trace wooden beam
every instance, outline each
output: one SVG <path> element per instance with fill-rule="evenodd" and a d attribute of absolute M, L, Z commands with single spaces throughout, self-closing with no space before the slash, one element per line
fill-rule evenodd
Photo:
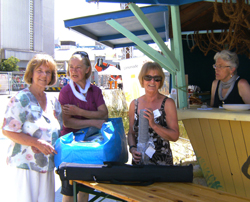
<path fill-rule="evenodd" d="M 114 20 L 106 20 L 106 23 L 121 33 L 133 42 L 138 46 L 139 46 L 141 51 L 142 49 L 146 55 L 156 62 L 157 62 L 168 71 L 172 73 L 175 69 L 172 67 L 170 62 L 162 55 L 157 51 L 152 48 L 142 40 L 136 36 L 132 33 L 117 22 Z"/>
<path fill-rule="evenodd" d="M 171 70 L 175 71 L 179 71 L 179 67 L 178 62 L 175 57 L 173 53 L 171 52 L 162 39 L 155 29 L 151 23 L 145 15 L 138 6 L 133 3 L 132 3 L 128 5 L 130 9 L 134 14 L 135 16 L 142 25 L 144 28 L 146 30 L 153 40 L 159 47 L 171 65 L 171 66 L 175 68 Z"/>
<path fill-rule="evenodd" d="M 174 50 L 175 56 L 179 63 L 179 65 L 180 71 L 177 71 L 176 73 L 177 77 L 177 81 L 178 97 L 179 108 L 186 108 L 187 106 L 187 98 L 186 87 L 185 76 L 183 50 L 181 34 L 181 26 L 180 17 L 179 6 L 171 6 L 171 14 L 172 22 L 173 36 Z"/>

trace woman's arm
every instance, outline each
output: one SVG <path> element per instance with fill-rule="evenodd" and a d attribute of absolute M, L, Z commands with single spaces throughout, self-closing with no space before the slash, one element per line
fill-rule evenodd
<path fill-rule="evenodd" d="M 136 146 L 135 134 L 133 130 L 134 120 L 134 116 L 135 104 L 134 102 L 136 101 L 132 101 L 129 108 L 129 131 L 127 135 L 128 137 L 128 145 L 131 146 Z"/>
<path fill-rule="evenodd" d="M 87 115 L 86 114 L 85 118 L 90 118 L 85 120 L 83 119 L 79 119 L 72 117 L 72 115 L 76 115 L 71 112 L 71 107 L 75 109 L 78 108 L 79 110 L 81 109 L 73 105 L 70 105 L 70 107 L 64 107 L 67 105 L 62 106 L 62 110 L 63 112 L 62 116 L 63 120 L 63 125 L 68 128 L 79 129 L 93 126 L 99 128 L 101 128 L 103 123 L 107 120 L 108 116 L 108 112 L 107 108 L 105 104 L 103 104 L 99 106 L 97 111 L 90 111 L 84 110 Z"/>
<path fill-rule="evenodd" d="M 3 135 L 4 135 L 10 139 L 14 142 L 22 145 L 33 146 L 40 150 L 43 154 L 47 155 L 55 153 L 57 154 L 57 153 L 53 146 L 49 143 L 47 141 L 36 138 L 21 132 L 21 133 L 14 132 L 5 130 L 2 130 Z"/>
<path fill-rule="evenodd" d="M 62 106 L 63 113 L 69 115 L 81 116 L 86 118 L 89 119 L 107 119 L 108 117 L 108 110 L 105 104 L 103 104 L 99 106 L 97 111 L 91 111 L 82 109 L 76 106 L 76 105 L 67 104 Z"/>
<path fill-rule="evenodd" d="M 145 117 L 149 120 L 149 124 L 152 129 L 165 140 L 173 141 L 177 141 L 179 137 L 179 129 L 177 115 L 176 107 L 174 101 L 170 98 L 168 98 L 165 103 L 164 109 L 166 114 L 166 121 L 168 128 L 166 128 L 154 122 L 154 115 L 152 111 L 148 109 L 145 109 L 148 111 L 144 112 L 148 115 L 146 116 Z"/>
<path fill-rule="evenodd" d="M 214 98 L 216 89 L 218 82 L 218 80 L 214 80 L 212 84 L 211 91 L 211 95 L 210 106 L 213 107 L 214 105 Z"/>
<path fill-rule="evenodd" d="M 238 87 L 239 93 L 242 98 L 242 100 L 243 100 L 245 104 L 250 104 L 250 86 L 247 80 L 243 79 L 240 79 L 239 83 L 238 81 Z"/>
<path fill-rule="evenodd" d="M 128 144 L 130 149 L 129 150 L 132 155 L 133 159 L 135 163 L 139 163 L 141 159 L 141 153 L 137 151 L 137 146 L 136 142 L 135 133 L 133 129 L 134 121 L 135 104 L 135 100 L 133 100 L 130 105 L 129 110 L 129 131 L 127 135 L 128 137 Z"/>

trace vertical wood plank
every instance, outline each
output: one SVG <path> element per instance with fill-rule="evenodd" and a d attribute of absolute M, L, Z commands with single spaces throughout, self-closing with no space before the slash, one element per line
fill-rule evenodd
<path fill-rule="evenodd" d="M 243 121 L 241 122 L 243 134 L 246 146 L 247 154 L 247 156 L 250 156 L 250 122 Z"/>
<path fill-rule="evenodd" d="M 203 137 L 208 149 L 208 155 L 211 163 L 211 167 L 214 175 L 214 178 L 210 178 L 210 181 L 206 183 L 213 183 L 208 187 L 214 188 L 225 191 L 225 186 L 224 179 L 222 173 L 222 171 L 216 150 L 211 129 L 213 126 L 212 124 L 211 126 L 208 120 L 209 119 L 199 119 L 203 135 Z"/>
<path fill-rule="evenodd" d="M 230 124 L 231 123 L 227 120 L 221 120 L 219 121 L 221 128 L 221 130 L 224 141 L 225 146 L 228 159 L 230 167 L 232 177 L 234 185 L 236 192 L 236 194 L 241 196 L 245 196 L 245 191 L 243 183 L 241 176 L 241 173 L 239 169 L 239 165 L 236 153 L 236 151 L 233 138 L 232 136 L 232 132 Z"/>
<path fill-rule="evenodd" d="M 189 119 L 187 122 L 186 120 L 182 123 L 184 123 L 185 127 L 191 142 L 193 147 L 196 154 L 197 160 L 201 168 L 203 174 L 207 182 L 209 182 L 210 178 L 213 177 L 212 167 L 208 156 L 208 152 L 207 147 L 204 140 L 202 133 L 201 127 L 198 119 Z"/>
<path fill-rule="evenodd" d="M 190 135 L 191 137 L 193 133 L 194 133 L 191 125 L 191 121 L 190 119 L 186 119 L 184 120 L 183 121 L 184 126 L 186 130 L 186 131 L 191 143 L 195 153 L 196 152 L 195 149 L 196 151 L 195 147 L 196 149 L 197 145 L 195 138 L 190 138 Z"/>
<path fill-rule="evenodd" d="M 242 166 L 245 162 L 248 157 L 246 149 L 246 146 L 242 128 L 241 123 L 240 121 L 230 121 L 234 143 L 235 144 L 236 152 L 238 159 L 238 163 L 239 167 L 238 168 L 241 174 L 241 176 L 244 186 L 245 191 L 245 195 L 246 197 L 250 197 L 250 180 L 244 176 L 245 175 L 241 172 L 241 168 Z"/>
<path fill-rule="evenodd" d="M 236 193 L 234 186 L 229 164 L 223 139 L 220 126 L 219 123 L 219 121 L 214 119 L 210 119 L 212 120 L 209 120 L 211 127 L 212 135 L 214 140 L 215 146 L 219 161 L 221 169 L 222 169 L 222 173 L 225 184 L 225 191 L 232 193 Z"/>
<path fill-rule="evenodd" d="M 243 134 L 244 139 L 245 143 L 245 146 L 247 154 L 247 159 L 245 159 L 245 161 L 246 163 L 250 155 L 250 122 L 242 121 L 241 123 Z M 250 186 L 246 187 L 247 198 L 248 196 L 250 199 L 249 193 L 250 195 Z M 248 168 L 246 172 L 247 172 L 247 175 L 250 175 L 250 166 L 248 166 Z M 250 181 L 250 179 L 245 176 L 242 178 L 245 179 L 249 181 Z"/>

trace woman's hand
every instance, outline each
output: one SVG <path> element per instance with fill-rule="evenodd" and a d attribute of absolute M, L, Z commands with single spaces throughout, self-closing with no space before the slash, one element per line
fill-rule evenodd
<path fill-rule="evenodd" d="M 31 146 L 32 149 L 34 153 L 41 153 L 41 152 L 46 155 L 53 154 L 57 154 L 57 153 L 54 147 L 48 142 L 44 140 L 36 138 L 24 133 L 19 133 L 10 131 L 2 130 L 3 134 L 14 142 L 19 144 L 24 145 Z"/>
<path fill-rule="evenodd" d="M 101 129 L 103 124 L 105 121 L 106 120 L 95 120 L 96 122 L 95 127 Z"/>
<path fill-rule="evenodd" d="M 58 153 L 56 151 L 55 149 L 51 144 L 44 140 L 39 139 L 38 138 L 37 143 L 35 147 L 41 152 L 46 155 L 53 154 L 53 155 Z"/>
<path fill-rule="evenodd" d="M 154 118 L 154 114 L 152 110 L 147 108 L 146 108 L 144 112 L 146 115 L 143 116 L 147 119 L 148 119 L 149 123 L 149 126 L 152 128 L 155 123 Z"/>
<path fill-rule="evenodd" d="M 63 105 L 62 108 L 63 113 L 69 115 L 78 115 L 79 109 L 80 111 L 80 108 L 74 105 L 66 104 L 67 105 Z"/>
<path fill-rule="evenodd" d="M 133 161 L 137 164 L 141 161 L 142 155 L 140 152 L 139 153 L 135 147 L 134 147 L 132 148 L 131 148 L 130 152 L 131 152 L 133 159 Z"/>

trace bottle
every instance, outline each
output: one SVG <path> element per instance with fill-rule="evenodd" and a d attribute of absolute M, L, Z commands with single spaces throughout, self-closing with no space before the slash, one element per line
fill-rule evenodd
<path fill-rule="evenodd" d="M 146 148 L 148 144 L 149 137 L 148 130 L 149 124 L 148 120 L 144 117 L 145 113 L 145 111 L 147 110 L 144 109 L 140 110 L 139 119 L 139 125 L 138 136 L 137 151 L 140 152 L 141 152 L 142 156 L 141 160 L 141 164 L 144 164 L 146 159 L 148 158 L 147 155 L 145 155 Z"/>

